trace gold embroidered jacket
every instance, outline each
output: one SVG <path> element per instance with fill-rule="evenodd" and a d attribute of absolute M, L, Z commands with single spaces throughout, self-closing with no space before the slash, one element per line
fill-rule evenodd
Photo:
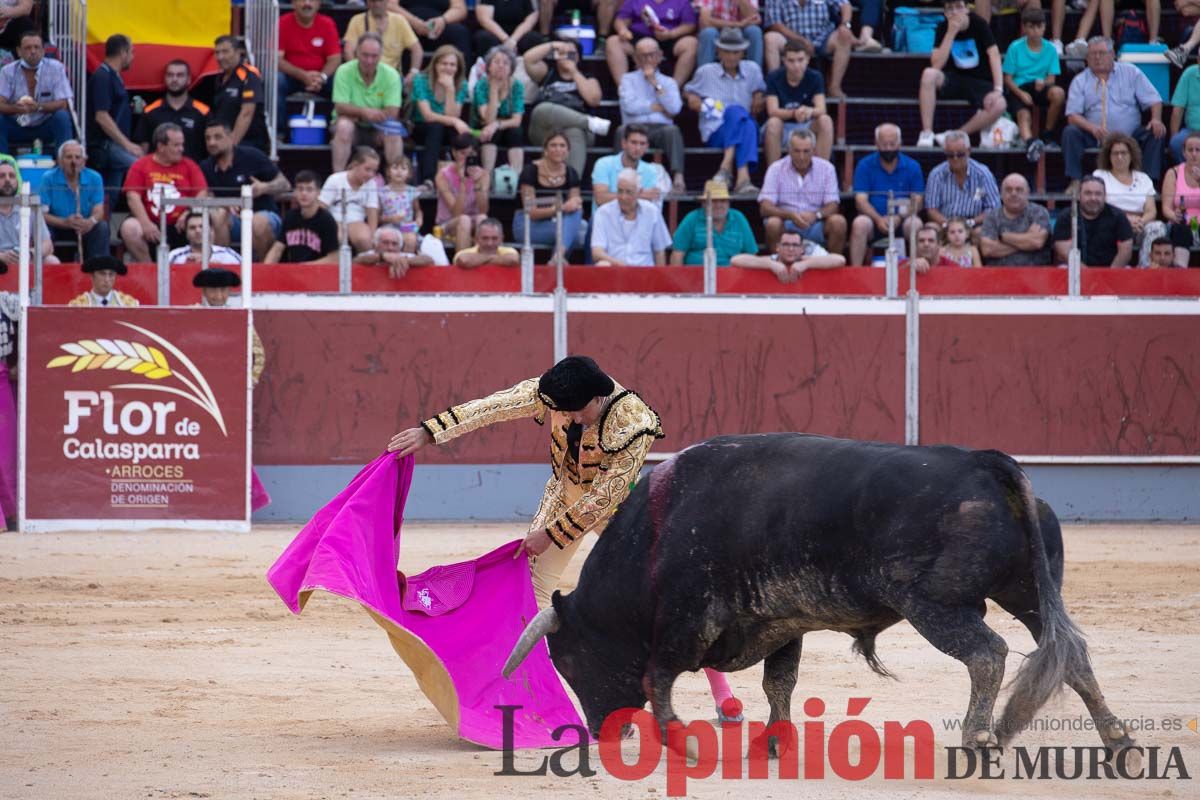
<path fill-rule="evenodd" d="M 437 445 L 496 422 L 532 417 L 540 426 L 549 423 L 551 474 L 530 530 L 543 529 L 559 549 L 590 531 L 601 532 L 639 474 L 653 441 L 664 436 L 658 416 L 638 395 L 616 384 L 598 424 L 583 429 L 578 463 L 567 447 L 567 433 L 571 420 L 567 413 L 551 409 L 539 398 L 537 377 L 485 397 L 452 407 L 421 423 Z"/>
<path fill-rule="evenodd" d="M 109 307 L 135 307 L 141 304 L 135 297 L 116 290 L 111 290 Z M 94 297 L 89 290 L 77 296 L 69 301 L 68 306 L 72 306 L 99 307 L 99 304 L 95 302 Z"/>

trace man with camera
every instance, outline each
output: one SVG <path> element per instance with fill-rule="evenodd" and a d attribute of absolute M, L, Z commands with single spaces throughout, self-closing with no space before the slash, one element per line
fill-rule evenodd
<path fill-rule="evenodd" d="M 582 176 L 586 161 L 586 148 L 594 143 L 596 135 L 607 135 L 611 121 L 586 113 L 589 109 L 598 107 L 602 98 L 600 82 L 583 74 L 578 65 L 579 55 L 577 43 L 571 40 L 549 42 L 535 46 L 525 53 L 524 60 L 527 74 L 539 85 L 538 102 L 532 109 L 529 125 L 529 138 L 534 145 L 542 145 L 551 133 L 562 130 L 571 148 L 566 161 Z"/>

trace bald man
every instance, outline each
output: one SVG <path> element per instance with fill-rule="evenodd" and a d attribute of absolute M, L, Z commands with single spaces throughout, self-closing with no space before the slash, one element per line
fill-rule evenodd
<path fill-rule="evenodd" d="M 980 231 L 980 249 L 986 266 L 1046 266 L 1052 263 L 1049 250 L 1050 220 L 1047 209 L 1029 201 L 1030 185 L 1022 175 L 1014 173 L 1005 177 L 1000 186 L 1001 206 L 986 212 Z"/>

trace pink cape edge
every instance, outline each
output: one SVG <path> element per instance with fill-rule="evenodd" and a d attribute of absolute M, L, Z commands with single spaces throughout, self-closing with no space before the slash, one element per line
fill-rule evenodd
<path fill-rule="evenodd" d="M 527 558 L 512 558 L 519 541 L 512 541 L 472 561 L 435 567 L 412 577 L 397 572 L 403 509 L 412 481 L 414 458 L 398 459 L 386 452 L 364 467 L 343 491 L 313 516 L 267 572 L 267 580 L 290 610 L 298 615 L 315 589 L 358 601 L 387 633 L 394 649 L 410 668 L 423 692 L 462 739 L 493 749 L 505 747 L 502 712 L 497 706 L 520 706 L 512 714 L 510 747 L 521 748 L 565 747 L 591 739 L 550 660 L 545 642 L 540 642 L 508 681 L 500 674 L 503 664 L 528 621 L 537 613 Z M 573 733 L 562 726 L 577 726 Z"/>

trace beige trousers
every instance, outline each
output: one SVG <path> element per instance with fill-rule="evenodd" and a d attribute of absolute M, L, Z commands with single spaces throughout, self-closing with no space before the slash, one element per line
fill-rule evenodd
<path fill-rule="evenodd" d="M 536 600 L 539 610 L 549 607 L 552 594 L 559 584 L 562 575 L 573 558 L 584 537 L 581 536 L 561 549 L 553 545 L 532 562 L 531 567 L 533 586 Z"/>

